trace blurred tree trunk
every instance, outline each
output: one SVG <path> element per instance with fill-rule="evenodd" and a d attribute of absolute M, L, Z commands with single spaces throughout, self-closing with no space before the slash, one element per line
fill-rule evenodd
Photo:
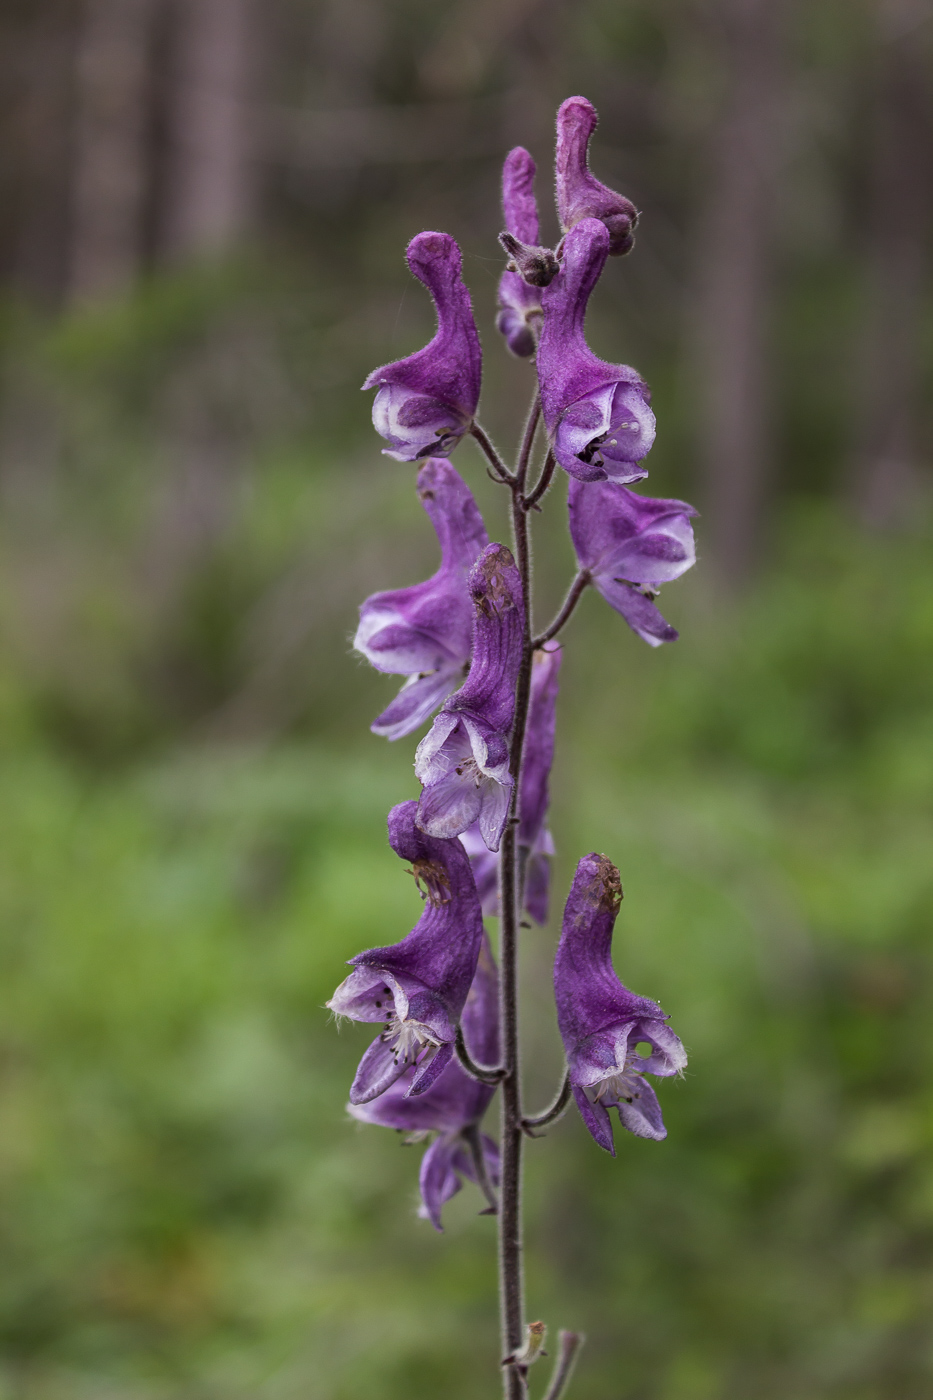
<path fill-rule="evenodd" d="M 250 101 L 254 71 L 255 29 L 249 0 L 182 0 L 175 10 L 174 60 L 169 84 L 166 171 L 162 233 L 163 250 L 171 261 L 223 252 L 243 237 L 253 210 L 254 168 L 250 146 Z"/>
<path fill-rule="evenodd" d="M 150 69 L 150 43 L 157 0 L 84 0 L 77 42 L 70 276 L 70 294 L 73 300 L 87 300 L 117 294 L 131 285 L 139 270 L 142 248 L 142 223 L 148 184 L 151 76 Z"/>
<path fill-rule="evenodd" d="M 768 333 L 773 232 L 776 219 L 776 185 L 781 142 L 780 121 L 784 0 L 724 0 L 710 11 L 726 76 L 722 110 L 711 136 L 707 177 L 701 197 L 692 342 L 694 379 L 698 396 L 705 542 L 720 580 L 734 587 L 750 572 L 758 549 L 770 470 L 770 407 Z"/>
<path fill-rule="evenodd" d="M 917 436 L 925 285 L 929 272 L 928 240 L 930 231 L 933 176 L 933 102 L 930 97 L 933 74 L 927 30 L 930 17 L 929 0 L 879 0 L 879 67 L 872 156 L 871 195 L 868 216 L 871 237 L 868 272 L 868 302 L 861 361 L 859 441 L 853 483 L 856 510 L 867 524 L 882 526 L 905 522 L 915 504 L 922 482 L 917 460 Z"/>

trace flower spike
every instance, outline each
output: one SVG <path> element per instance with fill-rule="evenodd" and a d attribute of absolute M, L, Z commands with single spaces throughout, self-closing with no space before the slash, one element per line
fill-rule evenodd
<path fill-rule="evenodd" d="M 382 1095 L 364 1104 L 348 1104 L 348 1112 L 360 1121 L 420 1135 L 436 1131 L 439 1135 L 423 1157 L 420 1175 L 422 1205 L 419 1213 L 441 1231 L 441 1206 L 461 1189 L 461 1177 L 476 1182 L 477 1172 L 468 1130 L 477 1128 L 496 1090 L 469 1077 L 454 1059 L 424 1093 L 413 1097 L 409 1092 L 416 1069 L 410 1066 Z M 489 1066 L 497 1064 L 500 1056 L 498 1012 L 498 974 L 487 937 L 484 933 L 475 976 L 460 1019 L 468 1051 L 474 1060 Z M 491 1137 L 478 1135 L 490 1184 L 498 1184 L 499 1152 Z"/>
<path fill-rule="evenodd" d="M 536 168 L 534 160 L 523 147 L 515 147 L 505 159 L 502 175 L 502 204 L 506 230 L 499 239 L 511 259 L 500 279 L 498 294 L 499 309 L 496 324 L 513 354 L 519 357 L 531 357 L 535 351 L 535 331 L 541 324 L 541 288 L 548 285 L 558 271 L 558 263 L 553 251 L 538 246 L 539 224 L 533 185 Z"/>
<path fill-rule="evenodd" d="M 416 236 L 408 246 L 406 257 L 411 273 L 429 289 L 439 318 L 437 332 L 428 345 L 408 357 L 374 370 L 361 387 L 378 390 L 373 406 L 373 424 L 389 444 L 384 454 L 401 461 L 413 461 L 430 455 L 447 456 L 471 425 L 479 399 L 481 375 L 481 350 L 468 291 L 461 278 L 462 260 L 458 244 L 447 233 L 425 232 Z"/>
<path fill-rule="evenodd" d="M 597 217 L 604 223 L 610 236 L 609 255 L 623 255 L 632 250 L 639 214 L 631 201 L 602 184 L 590 172 L 588 162 L 589 141 L 598 123 L 597 111 L 585 97 L 577 96 L 566 99 L 557 114 L 556 189 L 558 212 L 563 233 L 567 233 L 584 218 Z"/>
<path fill-rule="evenodd" d="M 680 576 L 695 563 L 696 553 L 691 518 L 697 513 L 693 507 L 679 500 L 644 497 L 613 482 L 587 484 L 571 480 L 568 500 L 570 531 L 580 567 L 586 570 L 596 588 L 637 634 L 653 647 L 676 639 L 679 633 L 667 623 L 652 601 L 660 585 Z"/>
<path fill-rule="evenodd" d="M 615 1155 L 609 1107 L 617 1108 L 622 1125 L 635 1135 L 661 1141 L 667 1134 L 656 1094 L 643 1076 L 647 1073 L 664 1077 L 681 1073 L 687 1060 L 681 1041 L 667 1025 L 667 1016 L 655 1002 L 631 993 L 617 977 L 611 961 L 611 938 L 622 895 L 618 869 L 604 856 L 593 853 L 580 860 L 567 902 L 554 967 L 554 983 L 558 1023 L 566 1052 L 572 1092 L 587 1127 L 597 1144 Z M 642 1042 L 650 1045 L 650 1054 L 642 1057 L 637 1048 Z"/>
<path fill-rule="evenodd" d="M 521 661 L 524 610 L 520 577 L 510 551 L 501 544 L 489 544 L 470 574 L 470 589 L 475 615 L 471 669 L 463 686 L 447 700 L 415 753 L 415 774 L 423 786 L 417 817 L 419 826 L 430 835 L 443 838 L 456 837 L 477 821 L 487 849 L 497 851 L 506 820 L 512 783 L 509 765 L 509 735 L 514 717 L 515 687 Z"/>
<path fill-rule="evenodd" d="M 388 819 L 390 845 L 401 858 L 408 861 L 426 896 L 425 910 L 412 932 L 398 944 L 362 952 L 349 961 L 355 967 L 326 1005 L 336 1014 L 365 1022 L 385 1022 L 385 1029 L 364 1054 L 350 1090 L 350 1102 L 361 1105 L 385 1092 L 410 1066 L 416 1069 L 406 1092 L 418 1096 L 434 1083 L 452 1059 L 458 1022 L 475 974 L 483 933 L 482 915 L 466 853 L 458 841 L 436 839 L 420 830 L 415 823 L 417 803 L 411 800 L 393 807 Z"/>
<path fill-rule="evenodd" d="M 581 481 L 614 480 L 624 485 L 642 479 L 648 472 L 641 465 L 655 438 L 655 418 L 650 408 L 648 387 L 632 367 L 604 362 L 591 351 L 584 337 L 584 322 L 588 299 L 603 269 L 609 251 L 610 237 L 603 222 L 587 217 L 570 230 L 564 241 L 561 273 L 542 294 L 543 326 L 537 357 L 543 415 L 558 463 Z"/>
<path fill-rule="evenodd" d="M 441 567 L 429 580 L 411 587 L 377 593 L 366 600 L 360 610 L 360 623 L 352 645 L 379 671 L 409 677 L 396 698 L 371 726 L 373 732 L 394 740 L 414 731 L 462 681 L 468 667 L 472 648 L 472 607 L 467 580 L 471 568 L 489 539 L 474 498 L 456 470 L 446 459 L 428 458 L 420 468 L 416 489 L 436 532 L 441 548 Z"/>

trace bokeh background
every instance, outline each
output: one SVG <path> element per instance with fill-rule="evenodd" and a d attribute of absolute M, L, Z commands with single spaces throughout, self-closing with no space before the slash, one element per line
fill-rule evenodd
<path fill-rule="evenodd" d="M 435 545 L 405 467 L 382 458 L 358 384 L 371 367 L 425 343 L 433 317 L 401 254 L 420 228 L 446 228 L 460 241 L 486 352 L 483 418 L 504 447 L 513 444 L 531 381 L 494 333 L 500 159 L 518 141 L 537 156 L 546 235 L 555 237 L 549 167 L 555 106 L 580 91 L 600 108 L 593 167 L 645 211 L 634 255 L 609 266 L 590 317 L 590 340 L 608 359 L 636 363 L 652 385 L 659 424 L 649 489 L 698 502 L 701 562 L 661 600 L 683 639 L 651 653 L 593 595 L 569 631 L 554 779 L 557 905 L 579 854 L 604 849 L 621 866 L 626 892 L 615 955 L 623 979 L 668 1008 L 692 1055 L 687 1079 L 662 1089 L 667 1143 L 620 1139 L 612 1162 L 570 1115 L 528 1153 L 530 1315 L 588 1332 L 574 1400 L 918 1400 L 933 1392 L 933 857 L 933 573 L 931 509 L 933 22 L 928 0 L 3 0 L 0 20 L 0 1400 L 478 1400 L 495 1386 L 494 1227 L 469 1189 L 449 1206 L 444 1238 L 415 1217 L 418 1150 L 344 1116 L 345 1094 L 366 1030 L 334 1028 L 322 1006 L 354 951 L 402 936 L 419 910 L 414 888 L 384 841 L 387 807 L 414 793 L 411 740 L 389 747 L 366 728 L 393 690 L 349 652 L 357 604 L 372 589 L 416 582 L 434 567 Z M 524 985 L 529 1099 L 548 1099 L 560 1065 L 547 981 L 555 927 L 526 935 Z M 559 486 L 537 524 L 541 615 L 560 597 L 571 568 Z M 504 506 L 469 442 L 455 457 L 501 538 Z"/>

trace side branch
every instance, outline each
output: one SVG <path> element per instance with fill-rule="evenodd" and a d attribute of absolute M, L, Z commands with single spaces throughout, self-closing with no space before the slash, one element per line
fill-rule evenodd
<path fill-rule="evenodd" d="M 514 475 L 510 472 L 485 431 L 478 422 L 474 421 L 470 429 L 470 433 L 477 441 L 493 470 L 494 478 L 504 484 L 513 485 L 516 479 Z"/>
<path fill-rule="evenodd" d="M 530 1130 L 549 1125 L 560 1117 L 569 1103 L 571 1091 L 569 1072 L 566 1072 L 558 1093 L 550 1106 L 538 1116 L 522 1118 L 522 1130 L 529 1136 L 538 1136 Z"/>
<path fill-rule="evenodd" d="M 488 1204 L 488 1209 L 479 1213 L 486 1215 L 498 1215 L 498 1200 L 488 1174 L 478 1124 L 472 1123 L 462 1130 L 462 1135 L 469 1148 L 478 1186 Z"/>
<path fill-rule="evenodd" d="M 536 392 L 526 420 L 520 449 L 513 479 L 519 492 L 523 492 L 527 475 L 528 467 L 535 436 L 541 413 L 540 393 Z"/>
<path fill-rule="evenodd" d="M 577 1354 L 585 1339 L 585 1334 L 563 1330 L 559 1331 L 559 1351 L 552 1377 L 543 1400 L 558 1400 L 563 1395 L 572 1373 Z"/>
<path fill-rule="evenodd" d="M 522 507 L 526 512 L 537 507 L 537 504 L 549 488 L 557 465 L 553 449 L 549 449 L 542 468 L 538 481 L 531 493 L 522 499 Z"/>
<path fill-rule="evenodd" d="M 557 635 L 569 619 L 575 609 L 580 598 L 590 582 L 590 575 L 588 570 L 581 570 L 575 579 L 559 612 L 549 627 L 534 640 L 533 645 L 536 649 L 542 646 Z"/>
<path fill-rule="evenodd" d="M 458 1025 L 456 1036 L 455 1048 L 458 1061 L 467 1074 L 479 1082 L 490 1085 L 498 1085 L 505 1076 L 506 1071 L 502 1068 L 485 1067 L 476 1064 L 472 1059 L 466 1047 L 462 1027 Z"/>

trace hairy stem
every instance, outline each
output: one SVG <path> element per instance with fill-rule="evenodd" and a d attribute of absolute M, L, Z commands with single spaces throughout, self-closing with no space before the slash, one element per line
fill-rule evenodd
<path fill-rule="evenodd" d="M 532 641 L 534 649 L 540 647 L 557 635 L 569 619 L 575 609 L 580 598 L 590 582 L 590 573 L 586 570 L 581 570 L 576 577 L 570 589 L 560 610 L 548 628 Z"/>
<path fill-rule="evenodd" d="M 457 1028 L 455 1048 L 458 1061 L 467 1074 L 476 1080 L 484 1084 L 495 1085 L 499 1084 L 504 1076 L 504 1069 L 481 1066 L 474 1062 L 467 1049 L 463 1033 L 462 1026 L 458 1024 Z"/>
<path fill-rule="evenodd" d="M 547 1126 L 561 1116 L 568 1104 L 571 1096 L 571 1090 L 569 1072 L 566 1072 L 559 1090 L 550 1106 L 539 1115 L 532 1117 L 524 1117 L 521 1124 L 528 1135 L 537 1136 L 528 1130 Z"/>
<path fill-rule="evenodd" d="M 502 1083 L 501 1124 L 501 1171 L 499 1225 L 499 1271 L 502 1356 L 518 1353 L 525 1339 L 522 1243 L 521 1186 L 523 1140 L 518 1023 L 517 970 L 521 893 L 516 846 L 523 747 L 528 710 L 532 661 L 531 560 L 528 519 L 522 504 L 528 465 L 541 405 L 536 391 L 526 422 L 511 489 L 511 510 L 514 552 L 522 583 L 525 613 L 522 659 L 517 682 L 515 712 L 510 751 L 510 771 L 513 782 L 509 815 L 501 844 L 499 881 L 500 895 L 500 1006 L 505 1074 Z M 528 1390 L 523 1368 L 511 1364 L 503 1370 L 505 1400 L 524 1400 Z"/>
<path fill-rule="evenodd" d="M 553 1373 L 544 1400 L 558 1400 L 563 1394 L 570 1379 L 577 1353 L 585 1340 L 584 1334 L 561 1330 L 559 1334 L 559 1350 Z"/>
<path fill-rule="evenodd" d="M 475 438 L 493 470 L 492 474 L 496 480 L 511 485 L 515 482 L 516 478 L 507 468 L 488 435 L 478 422 L 474 422 L 470 429 L 471 435 Z"/>
<path fill-rule="evenodd" d="M 549 448 L 537 483 L 529 495 L 523 498 L 523 508 L 527 511 L 535 508 L 550 486 L 557 465 L 553 450 Z"/>

